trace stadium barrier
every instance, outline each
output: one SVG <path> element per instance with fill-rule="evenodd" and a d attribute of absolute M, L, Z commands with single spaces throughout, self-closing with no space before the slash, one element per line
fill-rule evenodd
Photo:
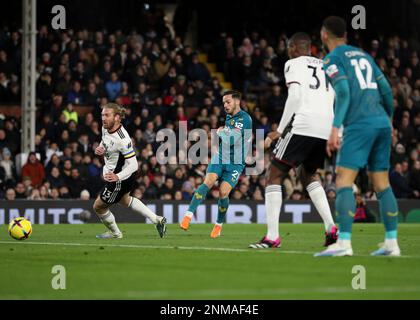
<path fill-rule="evenodd" d="M 84 216 L 89 214 L 85 212 L 81 215 L 84 210 L 91 213 L 87 223 L 98 223 L 99 221 L 92 209 L 93 201 L 69 200 L 62 200 L 58 201 L 48 200 L 43 201 L 23 200 L 8 201 L 0 200 L 0 225 L 6 224 L 12 219 L 22 215 L 35 224 L 60 224 L 64 223 L 75 224 L 82 224 Z M 266 223 L 264 201 L 232 201 L 227 212 L 226 223 Z M 284 201 L 280 222 L 298 223 L 315 222 L 322 222 L 311 201 Z M 164 215 L 170 223 L 178 223 L 189 206 L 187 201 L 173 201 L 149 200 L 145 201 L 149 208 L 159 215 Z M 420 222 L 420 200 L 398 200 L 400 211 L 399 222 Z M 217 211 L 217 203 L 213 201 L 208 201 L 198 207 L 197 213 L 193 221 L 197 223 L 212 223 L 216 221 Z M 117 204 L 112 210 L 115 214 L 119 223 L 145 223 L 145 218 Z M 367 206 L 376 218 L 376 222 L 380 221 L 377 201 L 368 201 Z M 331 207 L 334 213 L 334 203 L 330 203 Z"/>

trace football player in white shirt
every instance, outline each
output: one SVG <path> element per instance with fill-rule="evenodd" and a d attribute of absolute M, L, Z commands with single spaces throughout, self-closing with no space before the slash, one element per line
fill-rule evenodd
<path fill-rule="evenodd" d="M 122 238 L 123 236 L 115 221 L 115 217 L 109 209 L 112 204 L 119 203 L 126 207 L 130 207 L 134 212 L 138 213 L 151 220 L 155 225 L 160 237 L 164 236 L 166 232 L 166 218 L 158 216 L 154 213 L 137 198 L 130 196 L 136 177 L 138 170 L 138 163 L 131 139 L 121 123 L 125 113 L 125 109 L 114 103 L 108 103 L 102 107 L 101 118 L 102 116 L 102 139 L 100 144 L 95 150 L 95 155 L 104 156 L 105 164 L 103 168 L 103 177 L 106 183 L 97 199 L 95 200 L 93 208 L 99 218 L 110 231 L 97 235 L 97 238 Z"/>
<path fill-rule="evenodd" d="M 317 210 L 322 218 L 325 226 L 326 241 L 324 245 L 327 246 L 337 241 L 337 229 L 334 223 L 328 201 L 324 190 L 316 175 L 317 169 L 323 168 L 326 155 L 326 144 L 331 130 L 333 118 L 334 90 L 327 82 L 323 68 L 323 61 L 311 56 L 311 39 L 306 33 L 296 33 L 290 39 L 288 45 L 288 52 L 290 59 L 285 65 L 285 77 L 288 88 L 288 95 L 284 112 L 277 131 L 269 133 L 265 142 L 265 148 L 269 148 L 272 142 L 281 138 L 277 143 L 273 153 L 272 161 L 267 170 L 267 185 L 265 191 L 265 199 L 267 227 L 267 234 L 258 242 L 249 246 L 256 249 L 280 247 L 281 239 L 279 235 L 279 219 L 282 202 L 282 184 L 290 169 L 300 167 L 300 178 Z"/>

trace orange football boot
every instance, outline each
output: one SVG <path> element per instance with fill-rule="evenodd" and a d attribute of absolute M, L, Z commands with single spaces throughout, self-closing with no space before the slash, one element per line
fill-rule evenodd
<path fill-rule="evenodd" d="M 215 224 L 212 231 L 210 235 L 212 239 L 213 238 L 216 238 L 220 236 L 222 229 L 222 225 L 216 224 Z"/>
<path fill-rule="evenodd" d="M 180 228 L 186 231 L 189 229 L 190 223 L 192 218 L 187 215 L 186 214 L 183 218 L 183 219 L 180 224 Z"/>

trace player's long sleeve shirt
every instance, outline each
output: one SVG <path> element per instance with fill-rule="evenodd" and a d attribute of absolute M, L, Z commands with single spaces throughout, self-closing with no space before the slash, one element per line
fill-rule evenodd
<path fill-rule="evenodd" d="M 378 128 L 389 127 L 390 123 L 389 119 L 392 115 L 393 103 L 391 100 L 392 96 L 390 88 L 382 72 L 376 64 L 371 56 L 364 52 L 360 49 L 349 45 L 340 45 L 327 55 L 324 60 L 327 77 L 336 92 L 335 111 L 333 126 L 339 129 L 342 124 L 345 128 L 350 125 L 364 127 L 367 125 Z"/>
<path fill-rule="evenodd" d="M 212 159 L 212 163 L 235 164 L 245 165 L 245 158 L 250 148 L 252 137 L 252 120 L 248 113 L 242 110 L 233 116 L 227 115 L 224 130 L 219 131 L 218 135 L 221 140 L 218 153 L 216 159 Z"/>

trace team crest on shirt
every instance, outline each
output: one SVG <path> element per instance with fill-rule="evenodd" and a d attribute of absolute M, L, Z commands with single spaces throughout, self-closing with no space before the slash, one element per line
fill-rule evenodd
<path fill-rule="evenodd" d="M 329 66 L 326 70 L 327 75 L 331 78 L 334 78 L 339 72 L 337 65 L 333 64 Z"/>
<path fill-rule="evenodd" d="M 230 123 L 230 125 L 234 125 L 235 121 L 233 120 L 231 120 Z"/>

